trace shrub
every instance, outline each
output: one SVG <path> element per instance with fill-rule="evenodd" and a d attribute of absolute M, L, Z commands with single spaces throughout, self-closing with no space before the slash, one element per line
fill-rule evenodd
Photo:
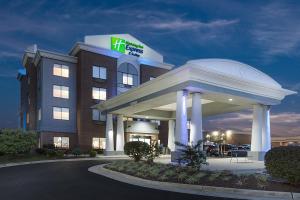
<path fill-rule="evenodd" d="M 89 156 L 92 157 L 96 157 L 97 152 L 93 150 L 92 149 L 89 153 Z"/>
<path fill-rule="evenodd" d="M 55 148 L 54 144 L 44 144 L 43 147 L 45 149 L 55 149 Z"/>
<path fill-rule="evenodd" d="M 37 154 L 46 155 L 47 151 L 45 148 L 38 148 L 35 150 Z"/>
<path fill-rule="evenodd" d="M 103 154 L 104 153 L 104 149 L 94 149 L 94 152 L 95 150 L 97 154 Z"/>
<path fill-rule="evenodd" d="M 151 144 L 147 146 L 148 147 L 144 150 L 146 151 L 144 156 L 147 161 L 147 163 L 152 164 L 155 158 L 159 157 L 159 156 L 161 153 L 161 149 L 158 144 L 157 142 L 151 142 Z"/>
<path fill-rule="evenodd" d="M 56 150 L 56 156 L 59 158 L 63 158 L 64 156 L 64 150 Z"/>
<path fill-rule="evenodd" d="M 72 150 L 72 154 L 77 157 L 78 155 L 79 157 L 82 153 L 80 149 L 81 148 L 75 148 Z"/>
<path fill-rule="evenodd" d="M 57 151 L 54 149 L 47 149 L 46 153 L 48 157 L 56 157 L 57 155 Z"/>
<path fill-rule="evenodd" d="M 206 161 L 206 156 L 204 151 L 202 150 L 201 149 L 202 144 L 202 140 L 199 140 L 196 145 L 187 145 L 177 142 L 175 142 L 175 144 L 183 148 L 181 150 L 180 148 L 181 155 L 177 160 L 180 165 L 182 161 L 183 162 L 187 164 L 187 166 L 189 166 L 198 170 L 200 170 L 203 164 L 208 164 Z"/>
<path fill-rule="evenodd" d="M 149 148 L 147 143 L 139 141 L 134 141 L 130 142 L 127 142 L 124 147 L 124 153 L 130 157 L 134 159 L 134 161 L 138 162 L 139 161 L 145 156 L 147 148 Z"/>
<path fill-rule="evenodd" d="M 2 131 L 1 129 L 0 140 L 0 154 L 5 155 L 13 155 L 24 154 L 28 153 L 32 150 L 37 146 L 37 134 L 34 132 L 24 131 L 17 129 L 16 130 L 12 129 L 3 129 Z"/>
<path fill-rule="evenodd" d="M 266 169 L 271 176 L 278 178 L 282 178 L 288 180 L 290 184 L 294 184 L 295 185 L 300 184 L 300 146 L 289 146 L 285 147 L 279 147 L 273 148 L 266 153 L 265 159 L 265 163 Z"/>

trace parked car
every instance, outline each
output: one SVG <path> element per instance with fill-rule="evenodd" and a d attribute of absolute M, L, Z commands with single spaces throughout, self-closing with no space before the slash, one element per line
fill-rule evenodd
<path fill-rule="evenodd" d="M 251 145 L 249 144 L 243 144 L 239 146 L 238 145 L 238 150 L 244 150 L 249 151 L 251 149 Z"/>
<path fill-rule="evenodd" d="M 227 156 L 232 157 L 247 157 L 248 153 L 247 150 L 232 150 L 227 152 Z"/>
<path fill-rule="evenodd" d="M 216 145 L 204 145 L 204 150 L 206 151 L 206 155 L 209 156 L 219 156 L 219 151 Z"/>

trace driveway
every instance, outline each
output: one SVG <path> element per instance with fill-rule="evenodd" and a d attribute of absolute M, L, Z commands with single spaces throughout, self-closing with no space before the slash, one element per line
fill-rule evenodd
<path fill-rule="evenodd" d="M 175 200 L 179 199 L 190 200 L 195 199 L 208 200 L 212 199 L 219 200 L 225 200 L 225 198 L 217 198 L 184 194 L 157 190 L 140 187 L 135 186 L 115 181 L 95 174 L 87 171 L 88 168 L 101 163 L 101 161 L 76 161 L 72 162 L 66 162 L 48 163 L 18 166 L 0 169 L 0 199 L 3 200 L 59 200 L 90 200 L 88 199 L 119 200 L 121 199 L 126 200 L 147 200 L 157 200 L 161 199 L 165 200 L 169 199 Z"/>

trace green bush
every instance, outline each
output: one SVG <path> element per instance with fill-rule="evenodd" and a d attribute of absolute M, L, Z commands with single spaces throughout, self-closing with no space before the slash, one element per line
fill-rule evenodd
<path fill-rule="evenodd" d="M 127 142 L 124 147 L 124 153 L 130 157 L 134 159 L 134 161 L 138 162 L 139 161 L 145 156 L 148 147 L 150 146 L 147 143 L 139 141 L 134 141 L 130 142 Z"/>
<path fill-rule="evenodd" d="M 56 156 L 59 158 L 63 158 L 64 156 L 64 150 L 56 150 Z"/>
<path fill-rule="evenodd" d="M 46 151 L 46 155 L 49 157 L 56 157 L 57 155 L 57 151 L 54 149 L 47 149 Z"/>
<path fill-rule="evenodd" d="M 92 149 L 89 153 L 90 157 L 96 157 L 97 152 L 93 150 Z"/>
<path fill-rule="evenodd" d="M 279 147 L 273 148 L 266 153 L 265 159 L 265 163 L 266 169 L 271 176 L 288 180 L 290 184 L 296 184 L 294 185 L 300 184 L 300 146 L 289 146 L 285 147 Z"/>
<path fill-rule="evenodd" d="M 24 131 L 17 129 L 4 129 L 0 131 L 1 132 L 0 137 L 0 154 L 5 155 L 10 155 L 27 154 L 37 146 L 37 134 L 34 132 Z"/>
<path fill-rule="evenodd" d="M 34 151 L 36 151 L 36 153 L 42 155 L 46 155 L 47 153 L 47 149 L 43 148 L 38 148 Z"/>
<path fill-rule="evenodd" d="M 82 153 L 80 149 L 81 148 L 75 148 L 72 150 L 72 154 L 77 157 L 78 155 L 79 157 Z"/>

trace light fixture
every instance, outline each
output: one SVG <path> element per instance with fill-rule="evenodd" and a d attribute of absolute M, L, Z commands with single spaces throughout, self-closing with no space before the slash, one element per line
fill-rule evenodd
<path fill-rule="evenodd" d="M 232 131 L 231 130 L 227 130 L 226 132 L 226 136 L 229 137 L 231 137 L 232 133 Z"/>
<path fill-rule="evenodd" d="M 229 98 L 228 101 L 230 101 L 230 102 L 234 100 L 231 98 Z"/>
<path fill-rule="evenodd" d="M 214 136 L 218 136 L 219 134 L 219 132 L 217 131 L 213 131 L 212 134 Z"/>
<path fill-rule="evenodd" d="M 147 119 L 150 117 L 146 116 L 144 117 Z"/>

